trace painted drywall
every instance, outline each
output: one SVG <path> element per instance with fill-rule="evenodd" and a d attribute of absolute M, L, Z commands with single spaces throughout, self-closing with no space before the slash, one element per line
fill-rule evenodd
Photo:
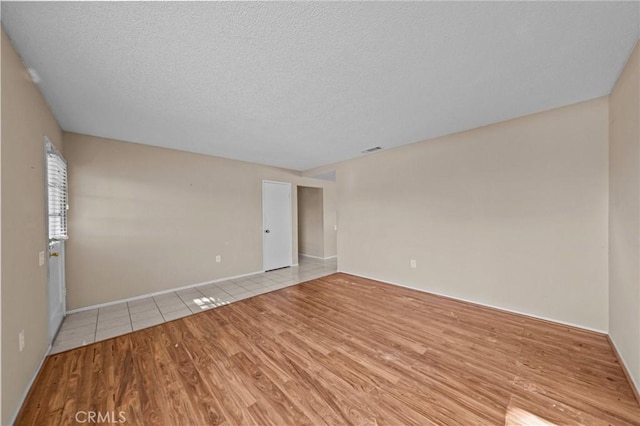
<path fill-rule="evenodd" d="M 338 266 L 339 270 L 541 317 L 603 331 L 608 329 L 607 213 L 608 207 L 608 98 L 593 100 L 461 133 L 369 155 L 362 158 L 337 164 L 338 218 Z M 410 268 L 410 259 L 416 259 L 417 268 Z"/>
<path fill-rule="evenodd" d="M 3 411 L 2 408 L 2 340 L 0 335 L 0 421 L 4 420 L 2 416 Z M 0 322 L 2 317 L 2 294 L 1 287 L 2 265 L 2 245 L 0 242 Z M 0 241 L 2 241 L 2 225 L 1 227 L 2 219 L 2 206 L 1 195 L 0 197 Z M 0 49 L 3 50 L 1 46 L 4 42 L 4 38 L 6 37 L 4 33 L 4 29 L 0 29 L 1 34 L 0 35 Z M 2 135 L 0 130 L 0 165 L 1 167 L 2 151 Z M 0 171 L 0 191 L 1 193 L 2 181 L 2 174 Z M 1 119 L 2 103 L 0 99 L 0 123 Z M 0 86 L 1 84 L 1 78 L 2 72 L 0 66 Z M 1 94 L 1 87 L 0 92 Z M 1 56 L 1 50 L 0 51 Z"/>
<path fill-rule="evenodd" d="M 337 188 L 335 184 L 333 185 L 329 185 L 324 188 L 324 197 L 323 201 L 324 211 L 323 223 L 324 227 L 324 258 L 337 257 Z"/>
<path fill-rule="evenodd" d="M 324 226 L 323 222 L 324 218 L 323 193 L 323 189 L 310 187 L 298 186 L 298 250 L 300 254 L 324 258 Z"/>
<path fill-rule="evenodd" d="M 164 290 L 262 270 L 262 180 L 292 182 L 293 263 L 297 263 L 297 199 L 295 185 L 330 187 L 336 183 L 301 177 L 299 173 L 255 164 L 65 132 L 65 156 L 68 162 L 70 202 L 67 250 L 67 301 L 69 310 Z M 215 263 L 216 254 L 222 257 L 222 263 Z"/>
<path fill-rule="evenodd" d="M 610 95 L 609 130 L 610 147 L 609 152 L 609 286 L 609 311 L 610 335 L 630 374 L 635 382 L 636 387 L 640 390 L 640 45 L 636 45 L 635 49 Z"/>
<path fill-rule="evenodd" d="M 49 345 L 48 335 L 47 269 L 38 265 L 38 252 L 47 249 L 45 206 L 44 137 L 48 138 L 62 150 L 62 137 L 60 128 L 36 86 L 32 81 L 6 34 L 2 30 L 1 53 L 1 119 L 2 123 L 1 136 L 2 141 L 1 170 L 2 211 L 1 215 L 2 249 L 1 327 L 2 333 L 2 425 L 9 424 Z M 18 346 L 18 332 L 25 330 L 25 349 L 20 353 Z"/>

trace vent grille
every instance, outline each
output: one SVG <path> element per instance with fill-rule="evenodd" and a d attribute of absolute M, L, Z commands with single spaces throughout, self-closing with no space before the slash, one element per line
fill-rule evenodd
<path fill-rule="evenodd" d="M 362 150 L 362 154 L 366 154 L 381 150 L 383 148 L 378 146 L 376 147 L 370 148 L 363 151 Z"/>

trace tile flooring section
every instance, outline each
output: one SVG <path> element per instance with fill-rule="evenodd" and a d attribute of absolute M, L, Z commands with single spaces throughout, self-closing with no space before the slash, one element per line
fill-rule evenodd
<path fill-rule="evenodd" d="M 56 353 L 142 329 L 199 312 L 314 279 L 334 273 L 337 269 L 337 259 L 320 260 L 311 258 L 300 257 L 299 266 L 282 269 L 254 275 L 186 289 L 160 295 L 67 315 L 54 342 L 51 353 Z"/>

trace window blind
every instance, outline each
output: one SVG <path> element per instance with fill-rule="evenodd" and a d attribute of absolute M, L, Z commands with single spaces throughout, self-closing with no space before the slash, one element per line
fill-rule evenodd
<path fill-rule="evenodd" d="M 67 174 L 67 165 L 65 160 L 50 142 L 47 142 L 46 151 L 47 176 L 48 190 L 48 223 L 49 241 L 59 241 L 68 239 L 67 230 L 68 189 Z"/>

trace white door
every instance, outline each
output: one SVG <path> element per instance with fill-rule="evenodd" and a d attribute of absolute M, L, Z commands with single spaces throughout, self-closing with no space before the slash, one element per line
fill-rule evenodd
<path fill-rule="evenodd" d="M 53 340 L 62 322 L 65 312 L 64 268 L 64 241 L 56 241 L 49 244 L 48 279 L 49 317 L 49 334 L 50 340 Z"/>
<path fill-rule="evenodd" d="M 45 137 L 45 147 L 47 190 L 47 215 L 49 248 L 48 253 L 48 288 L 49 328 L 49 336 L 52 342 L 63 320 L 66 308 L 65 273 L 65 242 L 67 238 L 67 208 L 68 196 L 67 163 L 55 147 Z"/>
<path fill-rule="evenodd" d="M 287 183 L 263 181 L 263 265 L 265 271 L 291 266 L 292 256 L 292 229 L 291 206 L 291 184 Z"/>

